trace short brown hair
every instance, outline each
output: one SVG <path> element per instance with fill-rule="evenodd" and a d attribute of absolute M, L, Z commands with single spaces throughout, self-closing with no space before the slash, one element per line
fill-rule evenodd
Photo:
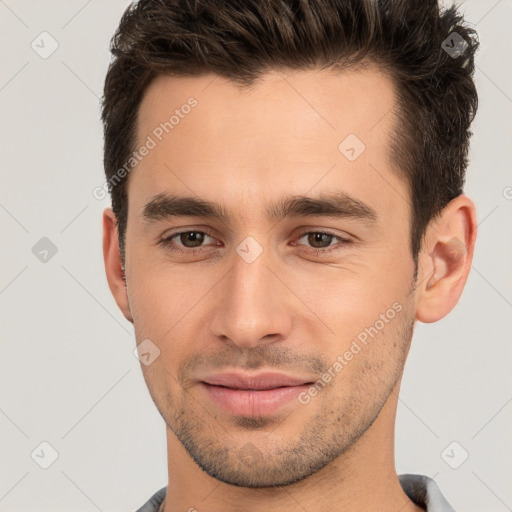
<path fill-rule="evenodd" d="M 461 194 L 464 185 L 470 135 L 469 128 L 476 112 L 478 101 L 474 80 L 474 56 L 478 43 L 476 32 L 467 26 L 455 5 L 441 11 L 436 0 L 196 0 L 142 0 L 127 7 L 111 43 L 112 60 L 105 81 L 102 116 L 104 127 L 104 167 L 118 226 L 119 241 L 123 262 L 128 202 L 126 191 L 127 178 L 115 181 L 117 171 L 124 167 L 135 149 L 137 114 L 145 90 L 157 75 L 194 76 L 212 72 L 242 86 L 249 86 L 265 72 L 274 69 L 300 70 L 348 67 L 367 62 L 374 64 L 392 77 L 398 99 L 392 156 L 398 170 L 409 185 L 411 208 L 411 251 L 416 263 L 426 226 L 451 200 Z"/>

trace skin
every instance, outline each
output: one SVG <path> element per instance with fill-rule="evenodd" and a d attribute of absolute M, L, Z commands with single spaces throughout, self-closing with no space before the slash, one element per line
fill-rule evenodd
<path fill-rule="evenodd" d="M 126 238 L 125 283 L 114 214 L 110 208 L 104 211 L 104 255 L 109 286 L 120 309 L 135 328 L 137 343 L 149 338 L 161 352 L 149 366 L 140 365 L 152 397 L 167 426 L 169 482 L 164 512 L 191 510 L 226 511 L 282 511 L 302 508 L 309 512 L 343 510 L 420 511 L 401 490 L 394 464 L 394 426 L 400 381 L 416 321 L 435 322 L 449 313 L 460 297 L 470 269 L 476 234 L 475 205 L 464 194 L 453 200 L 429 226 L 419 258 L 417 283 L 413 283 L 414 263 L 410 250 L 408 187 L 393 167 L 388 146 L 393 130 L 395 95 L 390 79 L 376 69 L 332 71 L 273 71 L 245 92 L 229 81 L 211 74 L 198 77 L 158 77 L 147 90 L 139 110 L 138 144 L 193 95 L 199 104 L 131 171 L 127 189 L 129 205 Z M 294 400 L 269 416 L 238 417 L 221 410 L 204 392 L 198 382 L 206 374 L 231 369 L 248 374 L 270 369 L 316 382 L 350 347 L 354 339 L 397 302 L 402 308 L 306 405 Z M 273 222 L 265 216 L 265 205 L 290 194 L 314 197 L 334 191 L 344 192 L 372 207 L 378 216 L 374 224 L 356 218 L 292 217 Z M 170 217 L 147 223 L 141 216 L 144 207 L 156 194 L 164 193 L 196 197 L 221 203 L 229 216 L 227 221 L 190 217 Z M 177 237 L 166 248 L 158 241 L 180 230 L 209 232 L 192 256 L 170 248 L 195 248 L 190 239 Z M 351 132 L 364 142 L 366 150 L 352 163 L 337 148 Z M 250 264 L 235 250 L 247 236 L 253 237 L 264 251 Z M 303 234 L 329 231 L 334 237 L 318 243 Z M 351 239 L 352 244 L 340 243 L 336 236 Z M 322 255 L 315 250 L 338 249 Z"/>

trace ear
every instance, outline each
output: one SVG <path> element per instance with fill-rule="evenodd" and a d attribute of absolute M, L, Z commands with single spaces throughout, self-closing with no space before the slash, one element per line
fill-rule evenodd
<path fill-rule="evenodd" d="M 109 287 L 118 306 L 127 320 L 133 323 L 133 320 L 129 306 L 125 279 L 125 275 L 122 263 L 119 246 L 117 222 L 114 212 L 111 208 L 106 208 L 103 213 L 103 251 L 106 274 Z"/>
<path fill-rule="evenodd" d="M 417 291 L 418 295 L 416 316 L 417 320 L 426 323 L 436 322 L 446 316 L 456 305 L 464 288 L 471 266 L 476 238 L 477 225 L 475 205 L 466 195 L 460 195 L 449 203 L 435 220 L 428 226 L 419 256 L 419 275 Z"/>

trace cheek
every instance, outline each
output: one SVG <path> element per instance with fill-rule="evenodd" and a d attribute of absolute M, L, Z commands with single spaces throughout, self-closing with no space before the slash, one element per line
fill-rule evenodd
<path fill-rule="evenodd" d="M 412 334 L 412 322 L 413 318 L 407 305 L 397 301 L 389 308 L 385 308 L 376 315 L 369 315 L 368 319 L 364 319 L 359 326 L 346 327 L 345 333 L 332 342 L 326 349 L 330 353 L 327 357 L 330 365 L 330 373 L 336 375 L 331 385 L 340 391 L 334 391 L 340 396 L 350 396 L 365 403 L 385 398 L 402 370 Z"/>
<path fill-rule="evenodd" d="M 184 268 L 168 265 L 152 265 L 147 257 L 146 262 L 132 271 L 128 287 L 128 296 L 133 317 L 136 338 L 139 342 L 147 338 L 157 345 L 168 366 L 172 367 L 194 350 L 191 340 L 196 340 L 195 348 L 199 347 L 205 323 L 204 310 L 208 295 L 212 292 L 212 287 L 219 278 L 212 279 L 203 272 L 194 271 L 191 266 Z"/>
<path fill-rule="evenodd" d="M 340 275 L 337 279 L 316 280 L 316 288 L 306 281 L 302 285 L 302 293 L 308 297 L 308 305 L 319 319 L 312 322 L 310 316 L 297 327 L 308 335 L 315 342 L 315 350 L 322 351 L 335 376 L 332 386 L 343 386 L 352 381 L 362 379 L 370 386 L 377 386 L 379 379 L 385 379 L 388 372 L 395 373 L 397 368 L 402 364 L 404 350 L 409 341 L 408 327 L 411 321 L 410 297 L 408 296 L 410 283 L 408 278 L 394 279 L 389 278 L 385 283 L 378 283 L 373 276 L 363 273 Z"/>
<path fill-rule="evenodd" d="M 332 266 L 323 268 L 319 266 L 315 273 L 311 272 L 307 273 L 302 269 L 296 270 L 294 275 L 288 273 L 287 280 L 294 283 L 293 290 L 304 304 L 300 309 L 305 312 L 309 311 L 314 313 L 319 325 L 323 323 L 323 328 L 329 327 L 332 335 L 340 339 L 346 339 L 348 335 L 353 336 L 360 330 L 372 325 L 391 308 L 389 315 L 394 317 L 393 305 L 397 303 L 403 306 L 409 289 L 412 270 L 410 276 L 406 274 L 395 276 L 383 271 L 375 265 L 365 263 L 339 268 Z"/>
<path fill-rule="evenodd" d="M 187 305 L 187 293 L 178 285 L 171 285 L 169 280 L 161 274 L 157 275 L 143 268 L 138 268 L 132 274 L 133 278 L 128 281 L 128 297 L 136 331 L 139 337 L 161 340 L 165 335 L 178 321 Z"/>

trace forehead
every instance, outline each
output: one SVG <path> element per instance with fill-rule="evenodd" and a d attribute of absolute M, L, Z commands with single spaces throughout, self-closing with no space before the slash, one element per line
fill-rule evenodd
<path fill-rule="evenodd" d="M 375 139 L 385 134 L 390 127 L 384 118 L 396 102 L 391 80 L 375 67 L 334 72 L 325 70 L 295 71 L 280 70 L 267 73 L 248 87 L 242 87 L 220 76 L 209 74 L 196 77 L 180 77 L 158 76 L 147 89 L 139 108 L 137 132 L 140 139 L 176 114 L 168 138 L 181 142 L 189 137 L 191 130 L 196 134 L 195 140 L 200 143 L 202 148 L 220 157 L 227 156 L 225 147 L 219 144 L 207 145 L 210 135 L 214 134 L 216 141 L 222 136 L 226 143 L 233 139 L 255 139 L 264 141 L 268 149 L 274 153 L 285 152 L 291 147 L 298 151 L 308 141 L 326 140 L 336 142 L 343 134 L 354 133 L 372 146 Z M 235 147 L 228 154 L 234 157 L 241 156 Z M 192 101 L 198 105 L 190 109 L 186 105 Z M 286 140 L 286 147 L 281 147 L 282 140 Z"/>
<path fill-rule="evenodd" d="M 389 145 L 393 135 L 395 95 L 391 79 L 374 67 L 335 72 L 326 70 L 300 71 L 279 70 L 267 73 L 247 89 L 224 78 L 211 74 L 194 77 L 159 76 L 149 86 L 140 105 L 137 126 L 137 148 L 151 140 L 152 149 L 137 164 L 129 177 L 128 196 L 132 188 L 141 201 L 162 192 L 185 193 L 218 200 L 219 192 L 228 201 L 237 198 L 240 206 L 246 201 L 277 192 L 303 195 L 310 190 L 321 193 L 336 188 L 367 201 L 372 196 L 377 208 L 385 208 L 397 199 L 397 188 L 404 196 L 405 186 L 393 171 Z"/>

